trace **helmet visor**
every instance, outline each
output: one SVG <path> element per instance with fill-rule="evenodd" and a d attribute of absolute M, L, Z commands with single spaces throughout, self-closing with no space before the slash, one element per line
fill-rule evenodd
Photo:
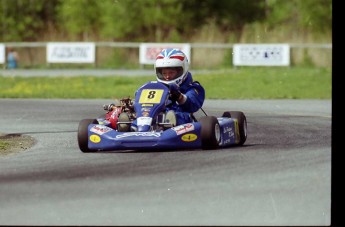
<path fill-rule="evenodd" d="M 156 68 L 156 72 L 157 76 L 160 80 L 171 81 L 172 81 L 180 77 L 183 73 L 183 68 L 181 67 L 162 67 L 160 68 Z"/>

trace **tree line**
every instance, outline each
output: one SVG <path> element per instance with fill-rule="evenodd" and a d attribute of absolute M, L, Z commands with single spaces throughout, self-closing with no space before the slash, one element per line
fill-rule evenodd
<path fill-rule="evenodd" d="M 213 23 L 225 34 L 230 33 L 240 34 L 246 25 L 254 23 L 265 24 L 267 29 L 273 29 L 280 26 L 289 26 L 302 31 L 320 34 L 332 32 L 332 0 L 205 0 L 0 0 L 0 42 L 8 42 L 41 41 L 45 34 L 53 33 L 62 35 L 66 40 L 93 41 L 160 42 L 178 42 L 193 37 L 202 26 Z"/>

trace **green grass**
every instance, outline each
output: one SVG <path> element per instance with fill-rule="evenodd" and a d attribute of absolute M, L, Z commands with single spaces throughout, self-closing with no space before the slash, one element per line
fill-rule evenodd
<path fill-rule="evenodd" d="M 207 99 L 331 99 L 332 93 L 332 73 L 331 68 L 294 67 L 290 68 L 284 67 L 241 67 L 241 68 L 219 71 L 208 74 L 193 75 L 194 79 L 200 82 L 205 87 Z M 133 97 L 136 90 L 145 82 L 151 80 L 155 80 L 155 76 L 142 76 L 134 77 L 118 76 L 100 77 L 82 76 L 75 77 L 0 77 L 0 98 L 41 98 L 45 99 L 52 98 L 72 98 L 92 99 L 103 98 L 107 99 L 127 97 Z"/>
<path fill-rule="evenodd" d="M 5 150 L 9 145 L 9 143 L 8 142 L 0 141 L 0 151 L 3 150 Z"/>
<path fill-rule="evenodd" d="M 0 156 L 7 153 L 6 151 L 10 145 L 9 143 L 5 141 L 1 141 L 1 138 L 0 141 Z"/>

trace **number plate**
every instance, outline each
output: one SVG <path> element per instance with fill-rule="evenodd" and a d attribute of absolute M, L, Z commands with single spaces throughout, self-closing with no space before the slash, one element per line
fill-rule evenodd
<path fill-rule="evenodd" d="M 145 103 L 160 103 L 164 90 L 160 89 L 143 89 L 140 96 L 139 102 L 140 104 Z"/>

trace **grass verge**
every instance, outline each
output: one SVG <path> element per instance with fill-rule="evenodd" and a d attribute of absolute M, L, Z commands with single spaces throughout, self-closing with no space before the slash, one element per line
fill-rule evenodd
<path fill-rule="evenodd" d="M 31 137 L 27 135 L 13 134 L 4 134 L 0 133 L 0 156 L 5 155 L 29 149 L 31 147 L 35 144 L 35 140 Z"/>
<path fill-rule="evenodd" d="M 220 71 L 208 74 L 193 75 L 194 79 L 200 82 L 205 87 L 207 99 L 330 99 L 332 96 L 332 72 L 331 68 L 285 67 L 244 67 L 242 68 Z M 127 97 L 134 97 L 134 93 L 141 85 L 150 80 L 155 80 L 155 76 L 110 76 L 100 77 L 83 75 L 75 77 L 66 77 L 62 76 L 58 77 L 0 77 L 0 98 L 76 98 L 92 99 L 103 98 L 108 99 Z"/>

